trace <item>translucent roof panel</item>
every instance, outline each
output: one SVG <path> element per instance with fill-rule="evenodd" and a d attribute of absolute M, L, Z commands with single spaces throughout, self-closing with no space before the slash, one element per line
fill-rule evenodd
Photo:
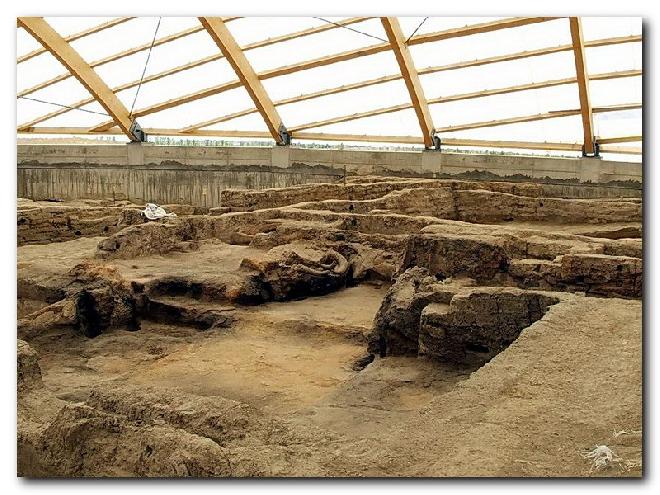
<path fill-rule="evenodd" d="M 571 116 L 531 122 L 511 124 L 494 127 L 487 127 L 476 129 L 453 132 L 444 134 L 446 138 L 456 138 L 489 140 L 498 141 L 560 142 L 569 143 L 580 143 L 582 139 L 582 125 L 580 116 Z"/>
<path fill-rule="evenodd" d="M 140 79 L 147 63 L 146 77 L 213 55 L 218 55 L 219 51 L 206 32 L 199 32 L 159 46 L 154 47 L 150 56 L 147 50 L 139 52 L 135 54 L 100 66 L 95 69 L 100 76 L 111 86 L 115 86 Z"/>
<path fill-rule="evenodd" d="M 642 70 L 642 43 L 623 43 L 625 44 L 599 47 L 586 48 L 585 53 L 589 75 L 595 74 L 635 69 Z"/>
<path fill-rule="evenodd" d="M 439 129 L 441 137 L 507 141 L 582 143 L 583 135 L 575 61 L 569 21 L 566 17 L 504 29 L 501 17 L 427 17 L 398 17 L 404 39 L 419 36 L 408 47 L 435 127 Z M 380 18 L 316 17 L 237 17 L 226 25 L 254 71 L 260 75 L 266 99 L 273 101 L 286 128 L 299 132 L 373 136 L 413 136 L 421 139 L 421 130 L 408 89 Z M 143 128 L 176 134 L 189 127 L 215 131 L 267 132 L 267 125 L 232 66 L 196 17 L 138 17 L 77 39 L 70 44 L 117 95 L 123 107 L 139 111 L 137 120 Z M 603 107 L 642 103 L 642 44 L 636 41 L 643 28 L 640 17 L 582 17 L 583 35 L 595 134 L 603 138 L 639 136 L 643 128 L 640 109 L 601 113 Z M 91 95 L 73 76 L 49 85 L 51 79 L 69 75 L 64 66 L 48 52 L 17 64 L 17 89 L 20 93 L 42 84 L 46 87 L 32 92 L 16 102 L 18 125 L 39 119 L 39 126 L 86 129 L 109 119 L 96 101 L 64 112 L 61 106 L 78 106 Z M 114 17 L 49 17 L 45 19 L 64 38 L 118 19 Z M 456 127 L 569 110 L 570 116 L 461 130 Z M 17 29 L 17 54 L 24 55 L 41 47 L 25 30 Z M 289 67 L 343 53 L 341 61 L 304 70 Z M 465 27 L 473 30 L 486 22 L 491 31 L 462 36 Z M 268 71 L 289 66 L 288 73 L 274 77 Z M 418 43 L 435 32 L 442 40 Z M 376 54 L 364 55 L 366 47 L 375 47 Z M 237 112 L 240 117 L 217 122 Z M 362 113 L 381 113 L 354 119 Z M 59 115 L 41 120 L 55 110 Z M 107 57 L 117 59 L 99 65 Z M 156 46 L 149 50 L 155 35 Z"/>
<path fill-rule="evenodd" d="M 371 19 L 348 27 L 365 32 L 374 32 L 378 34 L 367 36 L 349 29 L 339 27 L 322 32 L 257 49 L 250 50 L 245 52 L 249 61 L 257 72 L 261 72 L 278 67 L 290 65 L 317 58 L 363 47 L 385 43 L 386 37 L 379 19 Z"/>
<path fill-rule="evenodd" d="M 417 118 L 413 109 L 398 112 L 370 117 L 338 124 L 327 125 L 322 127 L 312 128 L 305 130 L 305 132 L 316 132 L 340 134 L 347 134 L 383 136 L 403 136 L 408 135 L 419 136 L 419 127 Z"/>
<path fill-rule="evenodd" d="M 642 114 L 641 110 L 626 110 L 622 111 L 598 114 L 594 114 L 594 126 L 596 135 L 605 138 L 612 137 L 635 136 L 642 135 Z"/>
<path fill-rule="evenodd" d="M 590 81 L 590 100 L 593 107 L 600 107 L 620 103 L 633 103 L 642 102 L 642 76 L 603 80 L 594 80 Z M 622 95 L 615 100 L 611 95 Z"/>
<path fill-rule="evenodd" d="M 268 132 L 268 129 L 260 114 L 256 113 L 247 116 L 234 119 L 230 121 L 216 124 L 204 129 L 215 130 L 227 130 L 250 131 Z"/>
<path fill-rule="evenodd" d="M 471 93 L 479 91 L 505 88 L 528 84 L 562 79 L 575 78 L 575 68 L 573 54 L 569 52 L 561 52 L 556 54 L 480 66 L 470 67 L 459 70 L 437 72 L 420 76 L 421 81 L 428 99 Z"/>
<path fill-rule="evenodd" d="M 41 44 L 37 41 L 28 33 L 24 29 L 17 28 L 16 33 L 17 37 L 17 41 L 16 45 L 17 49 L 17 57 L 23 56 L 32 51 L 42 48 Z"/>
<path fill-rule="evenodd" d="M 66 37 L 79 33 L 116 19 L 112 17 L 90 17 L 86 16 L 80 17 L 74 17 L 55 16 L 51 17 L 46 17 L 45 19 L 61 36 Z"/>
<path fill-rule="evenodd" d="M 65 70 L 61 63 L 53 56 L 49 53 L 44 53 L 17 65 L 17 91 L 21 92 L 38 84 L 44 81 L 49 80 L 65 72 Z"/>
<path fill-rule="evenodd" d="M 283 106 L 279 110 L 282 117 L 291 128 L 299 125 L 369 111 L 377 108 L 403 104 L 411 104 L 405 83 L 401 80 L 381 84 L 367 87 L 348 92 L 336 94 Z"/>
<path fill-rule="evenodd" d="M 158 17 L 140 17 L 118 25 L 110 29 L 104 30 L 90 36 L 73 41 L 71 44 L 86 61 L 92 62 L 142 44 L 151 43 L 158 21 Z"/>
<path fill-rule="evenodd" d="M 46 113 L 62 108 L 51 103 L 56 103 L 67 105 L 71 105 L 81 100 L 91 98 L 89 93 L 76 78 L 68 78 L 68 79 L 38 91 L 29 95 L 27 98 L 39 100 L 50 103 L 40 103 L 40 107 L 36 108 L 37 112 L 26 120 L 30 120 Z M 21 99 L 19 102 L 30 101 Z M 19 124 L 24 121 L 19 118 Z M 20 112 L 18 117 L 22 116 Z"/>
<path fill-rule="evenodd" d="M 283 76 L 264 80 L 263 85 L 275 101 L 282 99 L 354 83 L 373 79 L 388 75 L 400 75 L 395 56 L 390 52 L 383 52 L 373 55 L 359 58 L 297 72 Z"/>
<path fill-rule="evenodd" d="M 431 66 L 435 66 L 487 58 L 500 55 L 516 53 L 567 44 L 571 43 L 568 19 L 557 19 L 551 21 L 536 23 L 519 27 L 499 30 L 467 36 L 447 39 L 418 45 L 413 45 L 410 49 L 418 69 Z"/>
<path fill-rule="evenodd" d="M 581 17 L 584 41 L 588 41 L 603 38 L 637 35 L 642 33 L 642 18 L 638 17 Z"/>
<path fill-rule="evenodd" d="M 241 87 L 215 95 L 141 117 L 139 120 L 144 127 L 172 128 L 177 129 L 193 125 L 221 116 L 246 109 L 255 108 L 253 103 L 245 89 Z M 137 101 L 142 102 L 141 95 Z"/>
<path fill-rule="evenodd" d="M 58 127 L 76 127 L 80 126 L 87 127 L 92 127 L 110 120 L 110 118 L 103 108 L 97 103 L 82 106 L 80 110 L 73 110 L 40 123 L 39 126 Z"/>
<path fill-rule="evenodd" d="M 196 68 L 179 73 L 170 77 L 159 79 L 142 85 L 135 108 L 140 109 L 158 103 L 192 93 L 228 82 L 236 80 L 236 76 L 226 60 L 220 60 Z M 130 107 L 137 89 L 136 87 L 117 93 L 124 103 Z M 186 93 L 181 92 L 183 87 Z"/>
<path fill-rule="evenodd" d="M 430 107 L 433 119 L 436 127 L 454 126 L 469 123 L 504 119 L 563 110 L 579 110 L 579 98 L 576 84 L 564 86 L 559 86 L 530 91 L 524 91 L 432 105 Z"/>

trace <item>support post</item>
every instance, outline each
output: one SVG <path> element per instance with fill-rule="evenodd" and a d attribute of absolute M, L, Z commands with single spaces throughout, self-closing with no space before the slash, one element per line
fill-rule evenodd
<path fill-rule="evenodd" d="M 581 21 L 579 17 L 570 17 L 569 20 L 575 63 L 578 88 L 580 103 L 580 111 L 583 128 L 583 144 L 582 153 L 584 157 L 599 157 L 599 149 L 594 137 L 593 114 L 589 94 L 589 77 L 586 62 L 585 51 Z"/>
<path fill-rule="evenodd" d="M 436 143 L 434 137 L 434 128 L 428 104 L 416 69 L 397 17 L 382 17 L 381 21 L 398 64 L 403 78 L 409 93 L 413 107 L 417 116 L 424 140 L 424 144 L 426 149 L 436 148 Z"/>
<path fill-rule="evenodd" d="M 199 17 L 199 20 L 230 64 L 244 87 L 247 91 L 265 122 L 272 137 L 278 145 L 289 145 L 291 141 L 291 136 L 284 125 L 270 97 L 267 93 L 261 81 L 242 50 L 221 18 L 215 17 Z"/>
<path fill-rule="evenodd" d="M 19 26 L 25 29 L 73 75 L 89 92 L 108 113 L 116 124 L 131 141 L 146 141 L 146 136 L 137 123 L 131 117 L 128 110 L 112 91 L 91 67 L 67 41 L 61 36 L 41 17 L 22 17 L 17 20 Z"/>

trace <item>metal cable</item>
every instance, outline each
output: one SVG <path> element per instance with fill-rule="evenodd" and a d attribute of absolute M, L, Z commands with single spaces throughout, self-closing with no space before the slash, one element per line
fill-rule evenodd
<path fill-rule="evenodd" d="M 355 29 L 351 27 L 334 22 L 320 17 L 314 17 L 314 18 L 330 24 L 332 24 L 338 27 L 346 29 L 366 36 L 372 38 L 379 40 L 383 42 L 387 42 L 388 41 L 384 39 L 374 35 Z"/>
<path fill-rule="evenodd" d="M 48 104 L 71 110 L 76 110 L 88 113 L 97 114 L 106 116 L 110 116 L 106 113 L 80 108 L 77 108 L 61 104 L 43 100 L 24 96 L 19 96 L 18 98 L 37 102 L 41 103 Z"/>
<path fill-rule="evenodd" d="M 162 17 L 159 17 L 150 47 L 147 56 L 142 74 L 132 103 L 130 113 L 129 111 L 129 116 L 132 116 L 136 101 L 141 88 L 150 58 L 153 47 L 154 46 L 158 31 L 161 23 Z"/>
<path fill-rule="evenodd" d="M 428 16 L 424 18 L 412 33 L 406 40 L 405 43 L 407 44 L 409 41 L 417 32 L 426 21 L 429 17 Z"/>

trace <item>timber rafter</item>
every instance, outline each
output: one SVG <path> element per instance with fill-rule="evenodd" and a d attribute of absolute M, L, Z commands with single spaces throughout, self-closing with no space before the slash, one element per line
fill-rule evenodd
<path fill-rule="evenodd" d="M 133 18 L 116 18 L 65 37 L 60 36 L 61 40 L 18 57 L 17 64 L 47 52 L 53 53 L 66 67 L 68 72 L 19 92 L 19 98 L 74 76 L 86 87 L 92 96 L 46 114 L 18 126 L 18 133 L 69 134 L 124 134 L 135 140 L 131 129 L 134 118 L 149 115 L 238 88 L 245 87 L 256 106 L 186 126 L 180 129 L 152 128 L 144 130 L 155 135 L 218 137 L 240 137 L 271 138 L 282 144 L 282 122 L 277 107 L 296 103 L 395 81 L 404 80 L 411 100 L 398 104 L 296 125 L 288 129 L 288 136 L 302 140 L 388 142 L 431 146 L 433 133 L 443 133 L 443 145 L 577 151 L 594 154 L 597 142 L 603 152 L 641 154 L 641 148 L 614 145 L 642 141 L 642 136 L 598 137 L 594 133 L 593 114 L 640 109 L 641 103 L 629 103 L 592 108 L 589 98 L 589 81 L 642 76 L 642 70 L 631 70 L 589 75 L 586 66 L 586 49 L 641 41 L 640 34 L 584 41 L 580 18 L 564 18 L 570 25 L 571 44 L 543 48 L 436 66 L 415 68 L 409 47 L 450 39 L 482 34 L 561 19 L 554 17 L 515 17 L 417 35 L 405 40 L 396 18 L 380 18 L 388 41 L 270 69 L 257 73 L 246 60 L 244 51 L 263 47 L 362 22 L 371 18 L 354 17 L 254 42 L 241 47 L 225 41 L 233 38 L 227 28 L 220 37 L 210 25 L 217 22 L 220 27 L 239 17 L 200 18 L 200 25 L 156 39 L 155 47 L 204 31 L 209 32 L 220 52 L 110 88 L 99 78 L 95 79 L 94 68 L 148 49 L 151 43 L 140 45 L 88 63 L 66 51 L 71 42 L 117 26 Z M 419 78 L 431 74 L 554 54 L 573 51 L 576 70 L 575 77 L 544 81 L 429 98 L 425 95 Z M 432 105 L 552 87 L 576 83 L 581 100 L 578 108 L 447 126 L 434 126 L 429 109 Z M 399 67 L 399 73 L 315 91 L 273 101 L 265 90 L 262 81 L 377 54 L 392 51 Z M 148 82 L 166 78 L 221 59 L 227 59 L 239 78 L 137 109 L 130 116 L 115 94 Z M 582 143 L 558 143 L 514 141 L 494 141 L 445 137 L 446 133 L 573 116 L 580 116 L 584 132 Z M 315 130 L 321 127 L 410 109 L 414 110 L 421 129 L 421 136 L 384 136 L 324 133 Z M 90 128 L 60 127 L 40 127 L 40 123 L 89 104 L 98 101 L 113 119 Z M 206 129 L 210 126 L 259 112 L 266 123 L 268 131 L 234 131 Z M 31 19 L 26 23 L 19 20 L 19 25 L 34 34 L 27 26 Z"/>
<path fill-rule="evenodd" d="M 411 105 L 414 110 L 418 120 L 422 135 L 425 147 L 430 149 L 433 145 L 433 139 L 434 127 L 428 103 L 425 96 L 419 77 L 403 33 L 398 20 L 394 17 L 382 17 L 381 21 L 396 59 L 411 100 Z"/>
<path fill-rule="evenodd" d="M 597 151 L 594 138 L 593 114 L 589 94 L 589 76 L 587 68 L 582 26 L 579 17 L 571 17 L 569 20 L 575 63 L 579 97 L 580 103 L 580 111 L 583 128 L 583 137 L 584 149 L 583 151 L 585 155 L 597 155 Z"/>
<path fill-rule="evenodd" d="M 277 110 L 255 71 L 229 30 L 221 18 L 207 17 L 200 17 L 199 20 L 232 67 L 244 87 L 248 93 L 267 126 L 272 137 L 279 144 L 290 144 L 290 139 Z"/>
<path fill-rule="evenodd" d="M 18 24 L 27 31 L 49 52 L 80 82 L 108 113 L 112 117 L 113 121 L 130 140 L 139 140 L 134 130 L 134 122 L 127 109 L 105 83 L 69 43 L 54 30 L 42 17 L 24 17 L 18 19 Z"/>

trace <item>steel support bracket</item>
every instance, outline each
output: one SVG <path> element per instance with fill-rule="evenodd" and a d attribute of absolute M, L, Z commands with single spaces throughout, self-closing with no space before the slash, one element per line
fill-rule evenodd
<path fill-rule="evenodd" d="M 292 139 L 291 135 L 284 125 L 282 123 L 278 129 L 278 133 L 280 137 L 280 141 L 277 142 L 276 145 L 281 146 L 287 146 L 291 144 L 291 139 Z"/>
<path fill-rule="evenodd" d="M 582 157 L 600 158 L 600 146 L 599 146 L 594 137 L 594 152 L 591 154 L 587 153 L 584 144 L 582 147 Z"/>
<path fill-rule="evenodd" d="M 434 150 L 440 152 L 442 143 L 440 137 L 434 133 L 431 136 L 433 144 L 434 145 L 430 148 L 425 148 L 429 150 Z"/>
<path fill-rule="evenodd" d="M 133 141 L 140 142 L 146 142 L 147 138 L 147 134 L 143 131 L 141 127 L 136 120 L 131 123 L 130 132 L 133 137 Z"/>

